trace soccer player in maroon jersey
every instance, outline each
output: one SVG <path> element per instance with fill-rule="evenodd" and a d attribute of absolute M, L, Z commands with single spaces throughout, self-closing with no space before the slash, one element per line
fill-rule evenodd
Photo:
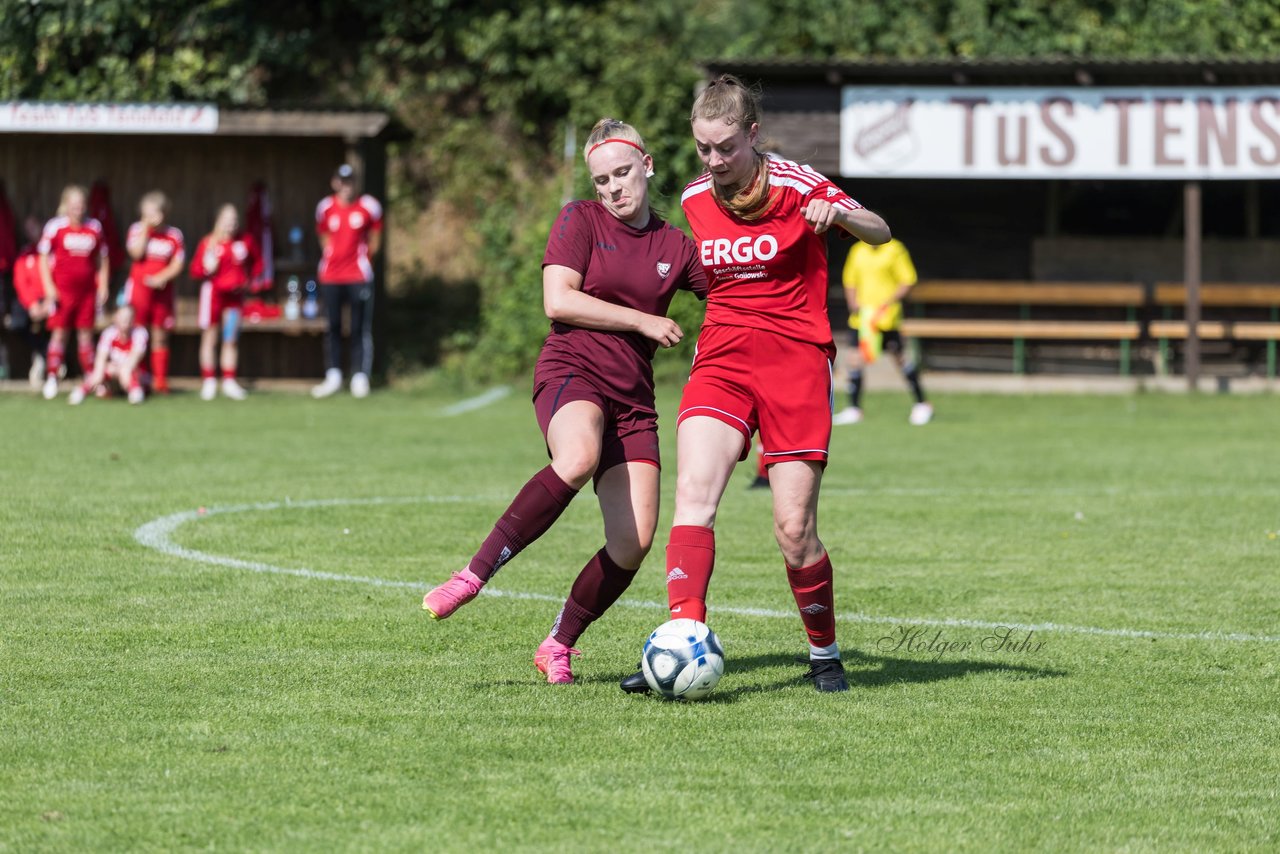
<path fill-rule="evenodd" d="M 331 185 L 334 193 L 319 202 L 315 211 L 317 235 L 323 251 L 317 272 L 327 317 L 326 352 L 327 368 L 324 381 L 311 389 L 315 398 L 326 398 L 341 389 L 342 308 L 345 302 L 350 308 L 351 390 L 354 397 L 361 398 L 368 396 L 372 363 L 373 269 L 371 261 L 380 249 L 383 225 L 383 212 L 380 203 L 370 194 L 356 195 L 354 168 L 344 163 L 336 169 Z"/>
<path fill-rule="evenodd" d="M 635 128 L 614 119 L 601 119 L 587 138 L 583 153 L 599 200 L 572 202 L 564 207 L 549 237 L 543 264 L 543 304 L 552 324 L 535 370 L 533 402 L 552 462 L 525 484 L 467 566 L 424 597 L 423 608 L 441 620 L 475 597 L 495 572 L 540 536 L 554 523 L 580 489 L 593 479 L 604 522 L 605 544 L 581 570 L 551 632 L 535 653 L 535 665 L 551 683 L 572 683 L 571 657 L 576 639 L 623 594 L 648 552 L 656 526 L 659 501 L 659 455 L 652 360 L 658 346 L 672 347 L 684 337 L 679 325 L 665 315 L 678 288 L 705 296 L 706 280 L 694 246 L 682 232 L 661 220 L 649 206 L 648 181 L 654 164 Z"/>
<path fill-rule="evenodd" d="M 212 231 L 201 240 L 194 253 L 191 265 L 191 277 L 201 281 L 198 322 L 201 330 L 199 357 L 202 377 L 201 398 L 207 401 L 214 399 L 219 388 L 215 368 L 220 364 L 223 379 L 220 387 L 223 395 L 233 400 L 245 400 L 246 393 L 236 380 L 238 361 L 238 338 L 244 294 L 256 277 L 261 274 L 263 263 L 261 252 L 252 236 L 239 230 L 239 215 L 234 205 L 226 204 L 219 209 Z M 215 357 L 219 336 L 222 340 L 220 358 L 215 364 Z"/>
<path fill-rule="evenodd" d="M 137 324 L 150 330 L 152 388 L 156 393 L 168 394 L 168 335 L 175 325 L 173 280 L 180 274 L 185 259 L 184 238 L 181 231 L 165 222 L 170 203 L 164 193 L 154 190 L 143 196 L 139 206 L 140 220 L 129 227 L 126 239 L 126 250 L 133 261 L 126 287 L 126 302 L 134 307 Z"/>
<path fill-rule="evenodd" d="M 677 429 L 677 485 L 673 525 L 667 549 L 667 583 L 671 617 L 705 620 L 707 589 L 714 562 L 716 511 L 735 465 L 749 453 L 751 435 L 758 430 L 773 498 L 775 534 L 810 646 L 809 677 L 818 691 L 842 691 L 848 688 L 836 643 L 831 563 L 817 532 L 817 500 L 832 427 L 832 362 L 835 352 L 827 309 L 826 233 L 833 225 L 866 242 L 880 244 L 891 238 L 887 224 L 810 168 L 758 151 L 758 98 L 735 77 L 723 74 L 696 98 L 691 115 L 692 135 L 707 172 L 685 188 L 682 199 L 709 282 L 707 311 L 689 381 L 682 396 Z M 622 680 L 624 691 L 648 690 L 641 675 Z"/>
<path fill-rule="evenodd" d="M 101 224 L 87 215 L 87 194 L 83 187 L 69 184 L 62 193 L 57 216 L 46 224 L 38 248 L 40 255 L 40 272 L 47 299 L 57 305 L 47 323 L 51 336 L 47 354 L 47 375 L 42 395 L 48 400 L 57 396 L 57 374 L 64 360 L 68 329 L 75 329 L 81 370 L 86 376 L 92 371 L 95 353 L 93 337 L 96 313 L 106 303 L 108 295 L 108 252 Z"/>

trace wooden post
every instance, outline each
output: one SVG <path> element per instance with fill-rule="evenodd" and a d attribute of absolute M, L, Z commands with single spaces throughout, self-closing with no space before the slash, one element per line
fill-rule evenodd
<path fill-rule="evenodd" d="M 1184 187 L 1184 280 L 1186 291 L 1185 315 L 1188 328 L 1185 346 L 1185 371 L 1189 390 L 1197 389 L 1200 370 L 1200 341 L 1198 331 L 1201 313 L 1201 302 L 1200 295 L 1202 248 L 1201 205 L 1201 188 L 1198 181 L 1187 181 Z"/>

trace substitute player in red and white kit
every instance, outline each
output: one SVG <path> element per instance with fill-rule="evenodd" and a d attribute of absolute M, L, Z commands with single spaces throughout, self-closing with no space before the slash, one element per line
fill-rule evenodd
<path fill-rule="evenodd" d="M 127 232 L 126 249 L 133 262 L 125 288 L 126 302 L 134 307 L 138 324 L 150 330 L 152 389 L 158 393 L 168 393 L 168 371 L 169 359 L 168 336 L 175 324 L 173 280 L 180 274 L 185 260 L 184 238 L 181 231 L 165 222 L 169 208 L 169 201 L 163 192 L 153 191 L 143 196 L 139 203 L 140 220 L 132 224 Z"/>
<path fill-rule="evenodd" d="M 57 395 L 57 374 L 64 361 L 68 329 L 75 329 L 82 373 L 87 375 L 92 369 L 94 355 L 93 334 L 97 311 L 106 303 L 108 295 L 108 252 L 100 222 L 86 216 L 87 194 L 83 187 L 70 185 L 63 189 L 57 216 L 46 224 L 38 246 L 41 276 L 47 298 L 56 302 L 56 309 L 48 321 L 51 337 L 47 353 L 47 374 L 42 394 L 48 400 Z"/>
<path fill-rule="evenodd" d="M 56 300 L 47 295 L 41 275 L 40 257 L 38 246 L 42 231 L 41 222 L 29 215 L 23 223 L 28 242 L 19 249 L 13 265 L 13 283 L 16 300 L 10 311 L 10 322 L 13 329 L 23 336 L 31 352 L 29 380 L 33 388 L 39 390 L 46 380 L 45 354 L 48 344 L 47 321 L 56 308 Z"/>
<path fill-rule="evenodd" d="M 810 168 L 756 151 L 758 98 L 735 78 L 726 74 L 709 85 L 696 99 L 690 120 L 697 151 L 708 172 L 687 187 L 682 199 L 710 285 L 706 316 L 690 378 L 682 397 L 677 430 L 678 474 L 674 519 L 667 552 L 669 606 L 673 618 L 706 619 L 706 594 L 715 556 L 714 524 L 718 506 L 735 464 L 749 453 L 751 436 L 757 429 L 768 467 L 773 499 L 775 533 L 810 645 L 810 678 L 818 691 L 842 691 L 848 688 L 836 643 L 831 563 L 817 533 L 817 499 L 832 426 L 831 362 L 835 353 L 827 310 L 826 231 L 834 225 L 869 243 L 882 243 L 891 237 L 886 223 Z M 647 687 L 633 676 L 623 681 L 624 691 Z"/>
<path fill-rule="evenodd" d="M 201 397 L 205 400 L 213 400 L 219 388 L 216 376 L 215 353 L 220 335 L 222 341 L 219 361 L 222 373 L 221 389 L 224 396 L 234 400 L 244 400 L 247 392 L 237 383 L 238 339 L 244 294 L 262 271 L 263 260 L 255 240 L 248 233 L 239 233 L 239 215 L 234 205 L 226 204 L 219 211 L 212 231 L 199 242 L 192 259 L 191 276 L 201 281 L 198 320 L 201 331 L 200 362 L 202 378 Z"/>
<path fill-rule="evenodd" d="M 583 152 L 599 200 L 566 204 L 551 233 L 543 263 L 543 303 L 552 325 L 535 370 L 534 406 L 552 462 L 526 483 L 467 566 L 424 597 L 423 607 L 441 620 L 475 597 L 495 572 L 540 536 L 554 523 L 580 489 L 593 478 L 604 522 L 605 543 L 580 572 L 550 634 L 536 650 L 535 665 L 551 683 L 572 683 L 571 657 L 580 634 L 622 595 L 648 552 L 656 526 L 659 501 L 659 455 L 652 360 L 658 346 L 673 347 L 684 336 L 679 326 L 665 315 L 676 291 L 683 288 L 705 296 L 706 280 L 692 243 L 682 232 L 659 219 L 649 206 L 648 181 L 654 164 L 635 128 L 614 119 L 601 119 L 590 133 Z"/>
<path fill-rule="evenodd" d="M 67 401 L 72 405 L 79 405 L 90 392 L 96 391 L 103 396 L 110 394 L 113 386 L 126 393 L 131 404 L 141 404 L 145 398 L 142 362 L 148 347 L 148 334 L 146 328 L 135 323 L 135 311 L 130 304 L 119 306 L 113 316 L 112 324 L 105 329 L 99 339 L 93 368 L 82 384 L 73 389 Z"/>
<path fill-rule="evenodd" d="M 334 193 L 321 201 L 316 207 L 316 229 L 323 250 L 318 272 L 321 294 L 325 304 L 327 321 L 326 351 L 327 369 L 324 381 L 312 389 L 313 396 L 319 398 L 330 396 L 342 387 L 341 355 L 342 349 L 341 319 L 343 304 L 348 305 L 350 313 L 350 335 L 351 393 L 360 399 L 369 393 L 369 375 L 372 368 L 373 258 L 380 249 L 383 224 L 382 206 L 369 194 L 356 195 L 354 169 L 348 164 L 342 164 L 336 171 L 331 183 Z"/>

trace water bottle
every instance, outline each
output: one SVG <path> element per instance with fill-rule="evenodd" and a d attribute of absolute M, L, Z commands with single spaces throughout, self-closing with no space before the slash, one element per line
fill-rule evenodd
<path fill-rule="evenodd" d="M 305 287 L 305 297 L 302 308 L 302 314 L 307 319 L 315 319 L 319 313 L 317 298 L 317 283 L 313 280 L 307 280 Z"/>
<path fill-rule="evenodd" d="M 284 308 L 283 313 L 285 320 L 295 321 L 299 319 L 300 315 L 300 304 L 299 281 L 297 276 L 290 276 L 287 285 L 287 291 L 288 295 Z"/>

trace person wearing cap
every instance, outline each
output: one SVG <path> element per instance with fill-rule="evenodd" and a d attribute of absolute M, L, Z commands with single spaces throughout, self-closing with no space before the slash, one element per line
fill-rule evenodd
<path fill-rule="evenodd" d="M 371 260 L 380 249 L 383 216 L 381 203 L 368 194 L 356 195 L 356 171 L 348 164 L 342 164 L 336 170 L 331 183 L 333 194 L 320 201 L 316 209 L 316 229 L 322 252 L 318 270 L 318 279 L 327 317 L 325 380 L 312 389 L 313 397 L 324 399 L 342 388 L 342 313 L 344 304 L 350 308 L 350 390 L 354 397 L 362 398 L 368 395 L 372 360 L 372 337 L 373 269 Z"/>

